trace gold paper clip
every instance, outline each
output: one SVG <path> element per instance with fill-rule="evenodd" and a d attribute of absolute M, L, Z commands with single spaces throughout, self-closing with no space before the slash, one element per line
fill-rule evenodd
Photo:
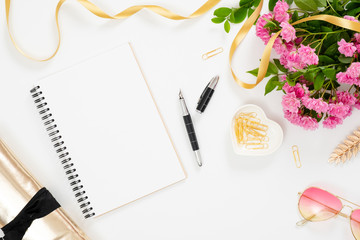
<path fill-rule="evenodd" d="M 223 53 L 223 49 L 224 48 L 220 47 L 218 48 L 217 48 L 202 55 L 203 60 L 206 60 L 216 55 L 221 53 L 222 51 Z"/>
<path fill-rule="evenodd" d="M 267 143 L 253 142 L 247 142 L 245 146 L 246 149 L 253 150 L 264 149 L 268 149 L 268 145 Z"/>
<path fill-rule="evenodd" d="M 301 168 L 302 165 L 300 159 L 298 147 L 297 145 L 293 145 L 292 148 L 292 150 L 294 158 L 295 164 L 297 168 Z"/>

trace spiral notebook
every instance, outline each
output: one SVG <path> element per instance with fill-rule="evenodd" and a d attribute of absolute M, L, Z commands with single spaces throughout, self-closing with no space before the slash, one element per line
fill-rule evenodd
<path fill-rule="evenodd" d="M 58 160 L 64 169 L 72 190 L 85 218 L 99 216 L 178 182 L 186 178 L 186 174 L 180 161 L 151 92 L 148 83 L 144 78 L 130 44 L 124 44 L 71 67 L 51 75 L 39 81 L 31 91 L 37 110 L 58 156 Z"/>

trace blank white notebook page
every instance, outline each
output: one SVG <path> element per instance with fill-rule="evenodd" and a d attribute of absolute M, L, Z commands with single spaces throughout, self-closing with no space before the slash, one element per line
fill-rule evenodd
<path fill-rule="evenodd" d="M 129 44 L 125 44 L 120 46 L 43 79 L 38 83 L 44 96 L 72 160 L 96 215 L 100 215 L 182 180 L 186 177 L 185 173 L 160 115 Z"/>

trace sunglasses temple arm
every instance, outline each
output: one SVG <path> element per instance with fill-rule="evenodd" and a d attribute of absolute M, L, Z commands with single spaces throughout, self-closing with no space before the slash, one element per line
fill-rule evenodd
<path fill-rule="evenodd" d="M 302 220 L 297 222 L 296 225 L 300 227 L 305 225 L 305 224 L 309 222 L 308 220 L 304 219 Z"/>

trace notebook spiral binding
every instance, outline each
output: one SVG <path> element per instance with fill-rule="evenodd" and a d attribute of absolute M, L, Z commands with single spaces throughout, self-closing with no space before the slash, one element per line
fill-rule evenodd
<path fill-rule="evenodd" d="M 88 196 L 85 195 L 84 186 L 82 185 L 73 163 L 71 158 L 69 152 L 66 151 L 67 149 L 54 119 L 46 101 L 42 91 L 40 90 L 40 86 L 36 86 L 30 91 L 35 104 L 38 111 L 44 124 L 53 145 L 64 169 L 67 177 L 69 181 L 78 203 L 83 214 L 85 219 L 89 218 L 95 215 L 91 206 L 91 204 L 88 200 Z"/>

